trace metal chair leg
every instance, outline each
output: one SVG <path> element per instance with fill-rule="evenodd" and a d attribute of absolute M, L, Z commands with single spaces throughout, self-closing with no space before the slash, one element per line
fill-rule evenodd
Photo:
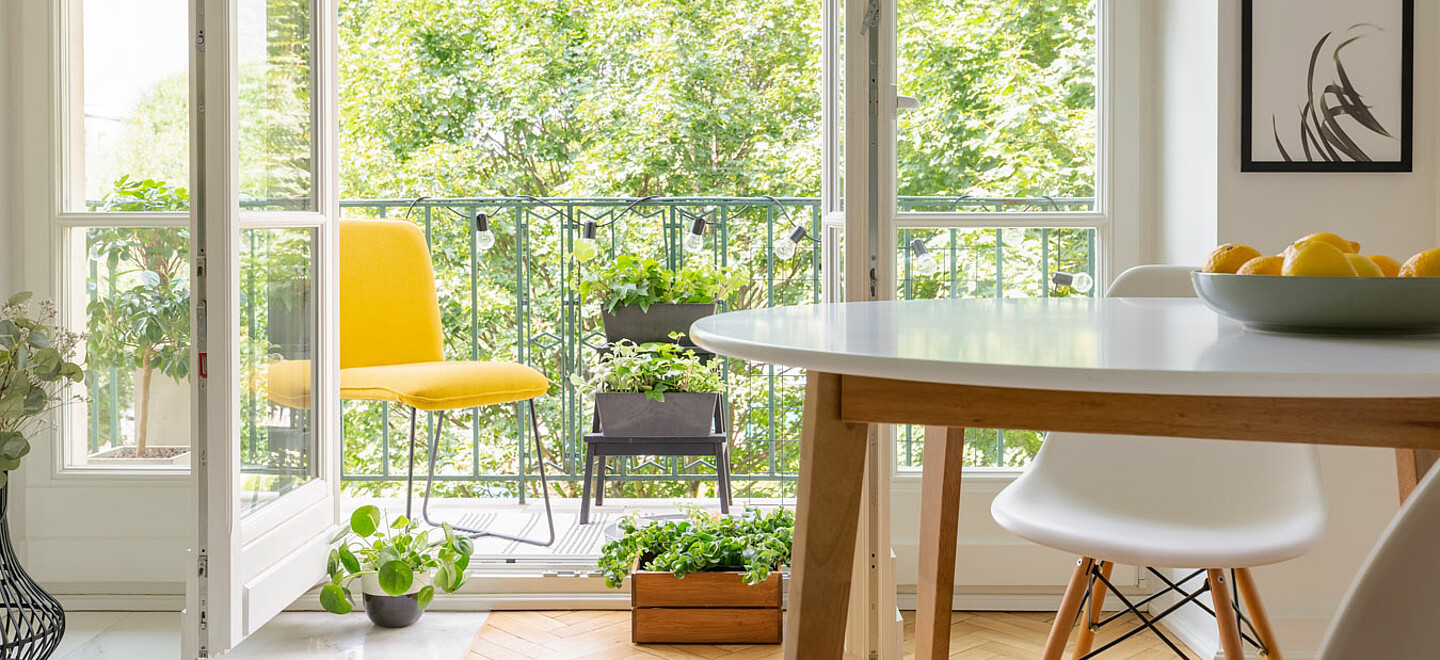
<path fill-rule="evenodd" d="M 593 448 L 587 442 L 584 458 L 584 476 L 582 484 L 582 499 L 579 523 L 583 525 L 589 524 L 590 497 L 591 497 L 593 474 L 593 467 L 595 458 Z"/>
<path fill-rule="evenodd" d="M 416 446 L 416 437 L 417 409 L 411 406 L 409 445 L 409 457 L 406 484 L 406 497 L 405 514 L 408 519 L 413 519 L 413 488 Z M 388 424 L 388 418 L 385 423 Z"/>
<path fill-rule="evenodd" d="M 493 537 L 546 548 L 554 544 L 556 536 L 553 514 L 545 469 L 537 415 L 533 399 L 529 403 L 531 423 L 536 449 L 548 528 L 548 536 L 546 541 L 453 525 L 454 530 L 464 533 L 472 538 Z M 436 456 L 445 414 L 441 412 L 437 421 L 435 433 L 431 439 L 428 460 L 428 469 L 426 486 L 422 500 L 422 517 L 426 523 L 436 527 L 441 524 L 429 518 L 428 505 L 434 480 Z"/>

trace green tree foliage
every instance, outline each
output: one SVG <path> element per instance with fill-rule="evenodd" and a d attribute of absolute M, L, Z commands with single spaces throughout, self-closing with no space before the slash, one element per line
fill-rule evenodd
<path fill-rule="evenodd" d="M 816 0 L 562 0 L 356 0 L 343 4 L 341 75 L 343 188 L 347 197 L 406 197 L 421 193 L 460 196 L 517 195 L 733 195 L 818 193 L 819 18 Z"/>

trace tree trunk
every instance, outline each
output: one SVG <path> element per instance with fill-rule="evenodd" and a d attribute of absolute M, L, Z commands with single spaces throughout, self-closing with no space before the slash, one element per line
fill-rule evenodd
<path fill-rule="evenodd" d="M 153 351 L 152 347 L 146 346 L 142 352 L 140 395 L 137 412 L 136 451 L 136 458 L 144 458 L 147 450 L 147 443 L 151 384 L 153 373 L 151 362 Z"/>

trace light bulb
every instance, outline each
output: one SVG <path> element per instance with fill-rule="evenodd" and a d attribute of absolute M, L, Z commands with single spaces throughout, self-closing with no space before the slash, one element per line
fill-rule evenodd
<path fill-rule="evenodd" d="M 1024 240 L 1025 236 L 1025 232 L 1023 228 L 1017 227 L 1007 227 L 1002 230 L 1002 240 L 1008 246 L 1013 246 L 1021 244 Z"/>
<path fill-rule="evenodd" d="M 1074 273 L 1056 272 L 1052 278 L 1052 282 L 1058 286 L 1067 286 L 1078 293 L 1085 294 L 1089 293 L 1094 287 L 1094 280 L 1089 274 L 1084 272 Z"/>
<path fill-rule="evenodd" d="M 598 254 L 598 246 L 595 239 L 598 227 L 596 221 L 592 219 L 588 219 L 583 222 L 581 236 L 576 240 L 576 244 L 574 248 L 574 256 L 577 261 L 588 261 Z"/>
<path fill-rule="evenodd" d="M 701 251 L 704 245 L 704 234 L 706 223 L 704 219 L 697 217 L 693 222 L 683 241 L 684 248 L 688 251 L 693 253 Z"/>
<path fill-rule="evenodd" d="M 772 245 L 772 247 L 775 257 L 780 260 L 787 260 L 795 254 L 798 244 L 807 237 L 806 229 L 800 225 L 795 225 L 787 235 L 776 240 Z"/>
<path fill-rule="evenodd" d="M 930 277 L 939 271 L 939 265 L 934 256 L 930 254 L 922 238 L 916 238 L 908 245 L 913 257 L 910 262 L 911 271 L 914 276 L 924 278 Z"/>
<path fill-rule="evenodd" d="M 475 242 L 476 251 L 485 252 L 494 246 L 495 242 L 495 237 L 490 228 L 488 215 L 483 212 L 477 212 L 475 218 L 476 233 Z"/>

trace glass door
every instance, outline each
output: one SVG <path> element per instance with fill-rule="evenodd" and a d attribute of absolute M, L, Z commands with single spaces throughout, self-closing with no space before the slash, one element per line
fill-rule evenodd
<path fill-rule="evenodd" d="M 334 69 L 336 8 L 333 0 L 196 0 L 191 11 L 195 46 L 192 95 L 195 286 L 196 385 L 195 430 L 200 453 L 194 467 L 197 508 L 196 566 L 187 596 L 186 657 L 209 657 L 229 650 L 317 583 L 324 573 L 328 546 L 339 516 L 338 352 L 335 303 L 338 205 Z"/>

